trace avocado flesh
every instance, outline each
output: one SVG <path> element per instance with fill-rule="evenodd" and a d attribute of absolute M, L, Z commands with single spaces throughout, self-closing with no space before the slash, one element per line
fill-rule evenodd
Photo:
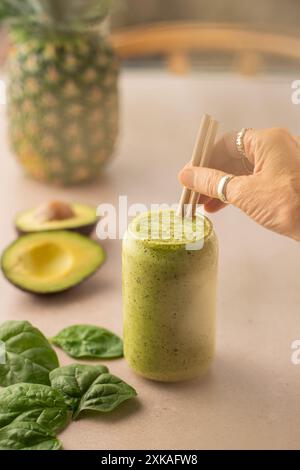
<path fill-rule="evenodd" d="M 103 248 L 96 242 L 84 236 L 74 232 L 64 231 L 56 231 L 54 232 L 44 232 L 25 235 L 19 238 L 4 251 L 1 261 L 1 268 L 6 278 L 14 285 L 26 291 L 42 294 L 54 293 L 66 290 L 80 283 L 96 271 L 104 263 L 105 255 Z"/>
<path fill-rule="evenodd" d="M 41 221 L 36 216 L 36 209 L 32 209 L 22 212 L 16 217 L 15 224 L 17 230 L 20 235 L 30 233 L 41 232 L 45 231 L 66 230 L 74 231 L 88 236 L 93 230 L 98 220 L 95 207 L 82 204 L 70 204 L 75 215 L 72 217 L 62 220 Z"/>

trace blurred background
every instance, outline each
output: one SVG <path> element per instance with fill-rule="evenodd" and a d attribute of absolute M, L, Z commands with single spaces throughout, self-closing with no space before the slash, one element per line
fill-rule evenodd
<path fill-rule="evenodd" d="M 284 35 L 299 36 L 299 25 L 298 16 L 300 12 L 300 3 L 296 0 L 283 1 L 279 0 L 254 0 L 250 2 L 243 2 L 236 0 L 212 0 L 208 2 L 204 0 L 165 0 L 128 0 L 124 1 L 116 0 L 115 5 L 112 26 L 114 31 L 126 27 L 141 26 L 161 22 L 199 22 L 203 24 L 216 24 L 243 28 L 251 31 L 276 33 Z M 299 63 L 291 60 L 289 54 L 283 54 L 279 56 L 269 55 L 263 59 L 247 57 L 249 64 L 242 63 L 241 67 L 244 72 L 251 74 L 259 64 L 261 68 L 272 72 L 295 69 L 299 68 Z M 217 49 L 208 51 L 204 48 L 193 55 L 193 64 L 205 67 L 217 68 L 222 70 L 232 66 L 233 55 L 229 51 L 218 54 Z M 269 43 L 267 47 L 273 45 Z"/>
<path fill-rule="evenodd" d="M 33 33 L 29 41 L 10 48 L 6 31 L 9 23 L 0 25 L 0 63 L 5 64 L 9 49 L 13 52 L 11 72 L 3 66 L 3 73 L 9 86 L 11 129 L 16 129 L 13 151 L 28 174 L 41 181 L 65 185 L 92 180 L 102 172 L 102 166 L 113 154 L 118 157 L 113 165 L 124 165 L 126 170 L 135 167 L 137 173 L 146 170 L 148 149 L 147 142 L 152 134 L 158 152 L 170 163 L 165 153 L 178 154 L 178 161 L 172 160 L 173 167 L 160 168 L 176 180 L 177 171 L 190 153 L 202 112 L 211 112 L 220 122 L 220 132 L 245 126 L 260 127 L 283 126 L 298 133 L 298 107 L 292 103 L 292 81 L 299 79 L 300 61 L 300 40 L 298 20 L 300 4 L 297 0 L 254 0 L 250 3 L 233 0 L 184 0 L 112 0 L 112 9 L 108 8 L 109 17 L 100 18 L 99 26 L 111 24 L 111 36 L 104 39 L 105 51 L 76 51 L 60 56 L 60 43 L 55 54 L 43 65 L 39 34 Z M 30 0 L 20 1 L 3 0 L 3 4 L 25 6 L 35 9 L 39 31 L 44 31 L 43 15 L 49 6 L 54 38 L 59 34 L 57 25 L 65 25 L 67 20 L 76 18 L 83 23 L 97 6 L 106 5 L 108 0 L 65 0 L 64 4 L 57 0 Z M 59 124 L 70 131 L 71 140 L 59 147 L 59 137 L 47 122 L 62 116 L 62 107 L 68 95 L 69 118 Z M 87 135 L 79 136 L 83 115 L 92 117 Z M 22 29 L 30 15 L 22 14 L 17 17 Z M 57 84 L 48 84 L 49 73 L 54 73 Z M 51 114 L 48 104 L 56 101 L 57 105 Z M 78 88 L 79 96 L 72 96 L 74 86 Z M 170 143 L 170 136 L 176 133 L 177 141 Z M 91 134 L 95 134 L 95 142 L 89 147 Z M 45 144 L 43 125 L 49 138 Z M 85 38 L 79 32 L 77 39 L 84 42 Z M 30 51 L 30 44 L 36 44 L 36 49 Z M 68 70 L 64 69 L 64 63 L 71 64 Z M 54 151 L 42 145 L 56 147 Z M 86 76 L 86 82 L 82 83 L 81 76 Z M 138 153 L 145 157 L 138 161 Z M 34 71 L 34 60 L 39 67 Z M 30 87 L 39 89 L 36 94 Z M 111 42 L 114 52 L 109 52 Z M 40 97 L 46 93 L 45 102 Z M 107 179 L 100 184 L 103 189 Z M 174 194 L 179 189 L 174 184 Z M 28 62 L 28 70 L 23 65 Z M 40 136 L 38 144 L 35 136 Z"/>
<path fill-rule="evenodd" d="M 241 2 L 237 0 L 212 0 L 208 3 L 204 0 L 161 0 L 114 0 L 111 18 L 111 27 L 113 32 L 117 32 L 125 28 L 146 27 L 153 24 L 181 22 L 186 25 L 192 22 L 196 22 L 207 28 L 208 26 L 238 28 L 257 33 L 257 40 L 263 49 L 274 50 L 264 57 L 251 55 L 237 58 L 230 50 L 220 52 L 220 47 L 205 48 L 205 44 L 196 51 L 191 52 L 193 66 L 197 66 L 221 70 L 238 65 L 242 73 L 251 75 L 259 70 L 275 72 L 298 70 L 299 64 L 294 59 L 300 57 L 300 51 L 295 51 L 293 46 L 283 44 L 286 36 L 299 37 L 299 23 L 300 3 L 296 0 L 254 0 L 250 2 Z M 155 66 L 159 63 L 161 58 L 159 54 L 147 54 L 147 61 L 144 60 L 143 54 L 139 53 L 138 58 L 130 57 L 130 62 L 136 66 L 140 65 Z M 6 48 L 4 28 L 0 26 L 0 61 L 3 63 Z M 266 32 L 280 35 L 281 42 L 275 39 L 276 44 L 272 44 L 272 37 L 265 38 L 266 42 L 261 43 L 261 38 L 258 34 Z M 179 72 L 185 69 L 183 65 L 175 64 L 173 69 Z M 226 37 L 222 39 L 226 42 Z"/>
<path fill-rule="evenodd" d="M 253 0 L 250 2 L 242 2 L 238 0 L 212 0 L 208 2 L 204 0 L 126 0 L 126 2 L 116 0 L 115 5 L 114 26 L 117 27 L 147 23 L 156 21 L 187 20 L 194 20 L 206 22 L 225 22 L 242 23 L 256 28 L 269 29 L 275 29 L 281 31 L 290 31 L 292 28 L 296 34 L 299 28 L 298 14 L 300 10 L 299 0 L 293 0 Z"/>

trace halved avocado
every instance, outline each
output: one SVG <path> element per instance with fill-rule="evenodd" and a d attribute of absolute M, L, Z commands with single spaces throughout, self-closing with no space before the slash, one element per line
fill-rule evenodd
<path fill-rule="evenodd" d="M 102 247 L 96 242 L 87 237 L 74 232 L 66 231 L 55 231 L 51 232 L 44 232 L 24 235 L 11 244 L 3 253 L 1 260 L 1 268 L 6 278 L 13 284 L 21 289 L 32 293 L 43 294 L 49 294 L 64 291 L 80 283 L 94 273 L 103 264 L 105 257 L 105 253 Z"/>
<path fill-rule="evenodd" d="M 47 231 L 68 230 L 75 231 L 84 235 L 90 235 L 96 226 L 98 219 L 95 207 L 88 205 L 75 203 L 71 204 L 61 201 L 52 201 L 48 203 L 36 208 L 24 211 L 18 214 L 15 220 L 15 226 L 19 235 Z"/>

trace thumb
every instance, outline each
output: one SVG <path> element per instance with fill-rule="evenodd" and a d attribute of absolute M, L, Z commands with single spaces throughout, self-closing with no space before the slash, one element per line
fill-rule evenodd
<path fill-rule="evenodd" d="M 179 180 L 184 186 L 201 194 L 213 198 L 218 198 L 218 185 L 222 177 L 228 174 L 218 170 L 202 167 L 185 167 L 179 174 Z M 226 197 L 229 203 L 233 204 L 239 207 L 242 205 L 242 198 L 249 190 L 250 176 L 234 176 L 234 178 L 230 180 L 226 188 Z"/>

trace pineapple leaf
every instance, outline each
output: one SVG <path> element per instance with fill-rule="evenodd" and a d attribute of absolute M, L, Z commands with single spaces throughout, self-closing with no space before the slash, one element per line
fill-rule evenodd
<path fill-rule="evenodd" d="M 15 1 L 3 0 L 2 1 L 0 5 L 0 21 L 9 18 L 20 16 L 20 9 L 18 4 L 17 6 Z"/>
<path fill-rule="evenodd" d="M 19 0 L 1 0 L 0 9 L 0 21 L 7 21 L 21 26 L 25 24 L 49 27 L 50 26 L 55 29 L 70 29 L 78 30 L 88 28 L 98 24 L 107 17 L 110 11 L 112 0 Z"/>

